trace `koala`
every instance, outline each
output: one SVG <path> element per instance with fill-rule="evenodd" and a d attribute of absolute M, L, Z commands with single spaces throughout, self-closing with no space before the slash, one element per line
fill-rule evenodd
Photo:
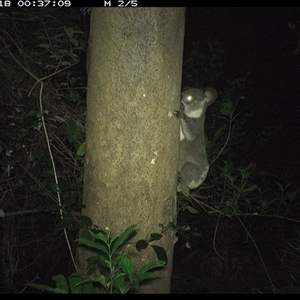
<path fill-rule="evenodd" d="M 185 189 L 194 189 L 200 186 L 206 178 L 209 168 L 209 164 L 206 153 L 204 129 L 205 115 L 207 107 L 215 101 L 217 97 L 217 91 L 212 88 L 200 89 L 192 88 L 182 92 L 181 105 L 179 110 L 175 112 L 175 116 L 180 120 L 180 149 L 179 172 L 179 183 L 177 187 L 177 191 L 180 192 Z"/>

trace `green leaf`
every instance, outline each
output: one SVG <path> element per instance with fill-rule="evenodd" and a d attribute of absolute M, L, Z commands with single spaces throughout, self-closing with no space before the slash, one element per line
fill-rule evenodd
<path fill-rule="evenodd" d="M 51 190 L 54 192 L 59 192 L 60 191 L 59 187 L 58 183 L 57 185 L 54 181 L 51 181 L 50 186 L 51 186 Z"/>
<path fill-rule="evenodd" d="M 134 229 L 137 225 L 134 224 L 134 225 L 129 226 L 117 239 L 114 243 L 112 247 L 112 253 L 115 252 L 116 249 L 126 241 Z"/>
<path fill-rule="evenodd" d="M 66 197 L 63 202 L 62 206 L 65 208 L 70 206 L 71 205 L 75 203 L 75 199 L 67 197 Z"/>
<path fill-rule="evenodd" d="M 138 241 L 137 241 L 136 245 L 136 249 L 139 251 L 146 249 L 148 246 L 148 242 L 145 240 L 140 240 Z"/>
<path fill-rule="evenodd" d="M 76 219 L 77 224 L 78 222 L 81 228 L 85 227 L 83 228 L 88 229 L 90 229 L 91 228 L 93 224 L 92 220 L 88 217 L 84 215 L 81 216 Z"/>
<path fill-rule="evenodd" d="M 286 195 L 289 200 L 294 200 L 298 193 L 299 193 L 299 189 L 293 192 L 286 192 Z"/>
<path fill-rule="evenodd" d="M 257 189 L 259 187 L 256 185 L 251 185 L 251 186 L 243 190 L 243 193 L 251 192 Z"/>
<path fill-rule="evenodd" d="M 64 275 L 58 274 L 60 275 L 54 275 L 52 278 L 56 283 L 57 288 L 61 290 L 63 290 L 67 293 L 69 292 L 69 288 L 67 280 Z"/>
<path fill-rule="evenodd" d="M 77 149 L 77 155 L 80 157 L 85 155 L 85 142 L 83 142 Z"/>
<path fill-rule="evenodd" d="M 69 279 L 70 289 L 72 294 L 93 294 L 94 292 L 94 288 L 92 283 L 88 282 L 83 282 L 83 279 L 81 275 L 77 273 L 74 273 L 70 275 Z"/>
<path fill-rule="evenodd" d="M 54 288 L 44 285 L 40 284 L 36 284 L 32 283 L 33 284 L 28 284 L 26 285 L 43 291 L 47 291 L 57 294 L 68 294 L 68 292 L 65 292 L 65 291 L 58 288 Z"/>
<path fill-rule="evenodd" d="M 83 279 L 83 283 L 94 282 L 100 283 L 102 286 L 106 287 L 106 277 L 102 275 L 89 275 L 91 276 L 86 276 L 84 280 Z"/>
<path fill-rule="evenodd" d="M 234 107 L 233 103 L 229 97 L 225 100 L 227 101 L 222 102 L 222 106 L 220 110 L 220 114 L 227 116 L 229 116 L 233 113 Z"/>
<path fill-rule="evenodd" d="M 226 215 L 228 217 L 232 217 L 232 212 L 233 214 L 232 208 L 225 208 L 223 211 L 224 215 Z"/>
<path fill-rule="evenodd" d="M 148 279 L 152 278 L 158 275 L 158 271 L 150 271 L 152 272 L 147 272 L 139 274 L 137 276 L 138 281 L 141 282 Z"/>
<path fill-rule="evenodd" d="M 150 245 L 154 250 L 158 259 L 160 260 L 158 261 L 164 261 L 166 265 L 168 262 L 168 260 L 166 252 L 164 248 L 159 246 L 154 245 Z"/>
<path fill-rule="evenodd" d="M 75 273 L 72 273 L 69 278 L 70 290 L 72 294 L 80 294 L 82 286 L 78 285 L 78 284 L 82 282 L 82 278 L 79 274 Z"/>
<path fill-rule="evenodd" d="M 84 238 L 80 238 L 76 240 L 78 241 L 77 242 L 81 243 L 87 246 L 98 249 L 99 250 L 100 250 L 108 255 L 109 254 L 108 249 L 104 246 L 100 244 L 89 240 Z"/>
<path fill-rule="evenodd" d="M 119 276 L 121 277 L 116 278 L 113 283 L 113 285 L 120 294 L 124 294 L 128 292 L 129 288 L 128 284 L 126 282 L 123 276 Z"/>
<path fill-rule="evenodd" d="M 100 240 L 106 244 L 108 243 L 108 237 L 101 232 L 95 233 L 93 231 L 89 230 L 90 235 L 96 239 Z"/>
<path fill-rule="evenodd" d="M 29 117 L 31 117 L 36 116 L 37 112 L 35 110 L 31 110 L 27 115 Z"/>
<path fill-rule="evenodd" d="M 182 196 L 185 196 L 187 198 L 189 198 L 189 190 L 190 189 L 186 188 L 180 192 L 184 195 Z"/>
<path fill-rule="evenodd" d="M 226 174 L 225 177 L 226 178 L 230 181 L 231 184 L 233 184 L 237 178 L 236 176 L 232 176 L 228 174 Z"/>
<path fill-rule="evenodd" d="M 161 267 L 165 266 L 166 265 L 166 261 L 158 260 L 159 261 L 155 261 L 148 263 L 141 267 L 138 273 L 141 274 L 145 273 L 145 272 L 149 271 L 154 268 Z"/>
<path fill-rule="evenodd" d="M 151 262 L 141 267 L 138 273 L 137 277 L 140 282 L 153 277 L 157 275 L 159 273 L 156 271 L 150 271 L 151 270 L 155 268 L 162 267 L 166 265 L 165 261 L 153 261 L 155 262 Z M 148 272 L 149 270 L 150 272 Z"/>
<path fill-rule="evenodd" d="M 70 226 L 71 225 L 73 224 L 74 220 L 68 216 L 64 216 L 64 218 L 60 219 L 57 223 L 55 227 L 55 230 L 58 231 Z"/>
<path fill-rule="evenodd" d="M 61 65 L 64 66 L 69 66 L 72 64 L 68 61 L 61 61 Z"/>
<path fill-rule="evenodd" d="M 272 200 L 270 200 L 266 201 L 268 200 L 263 200 L 262 205 L 263 208 L 266 208 L 275 202 L 279 200 L 276 198 Z"/>
<path fill-rule="evenodd" d="M 56 288 L 53 288 L 45 285 L 37 284 L 27 284 L 27 285 L 37 289 L 44 290 L 59 294 L 68 294 L 69 292 L 69 288 L 67 280 L 64 276 L 60 274 L 61 275 L 56 275 L 51 278 L 56 282 Z"/>
<path fill-rule="evenodd" d="M 1 208 L 0 210 L 0 218 L 4 218 L 5 214 L 3 210 Z"/>
<path fill-rule="evenodd" d="M 233 209 L 237 211 L 239 207 L 240 206 L 236 203 L 232 203 L 231 206 Z"/>
<path fill-rule="evenodd" d="M 79 41 L 76 39 L 72 38 L 71 40 L 70 38 L 70 41 L 73 45 L 77 47 L 79 45 Z"/>
<path fill-rule="evenodd" d="M 50 48 L 49 44 L 42 43 L 44 44 L 39 44 L 38 47 L 45 48 L 45 49 L 49 49 Z"/>
<path fill-rule="evenodd" d="M 71 38 L 72 38 L 74 33 L 74 29 L 70 27 L 65 27 L 64 30 L 70 39 Z"/>
<path fill-rule="evenodd" d="M 43 112 L 38 111 L 36 114 L 37 119 L 38 118 L 41 118 L 43 114 L 41 113 Z"/>
<path fill-rule="evenodd" d="M 185 209 L 187 209 L 190 213 L 195 214 L 199 213 L 200 212 L 196 209 L 188 205 L 188 206 L 185 207 Z"/>
<path fill-rule="evenodd" d="M 125 258 L 124 256 L 120 263 L 122 270 L 128 277 L 131 283 L 133 280 L 134 270 L 134 266 L 130 259 L 129 258 L 125 256 Z"/>
<path fill-rule="evenodd" d="M 66 136 L 69 141 L 70 142 L 72 143 L 76 141 L 78 133 L 78 128 L 76 124 L 73 120 L 71 120 L 68 125 L 66 129 Z"/>
<path fill-rule="evenodd" d="M 283 192 L 284 191 L 284 187 L 278 182 L 274 181 L 275 183 L 276 184 L 277 184 L 281 192 L 282 191 Z"/>
<path fill-rule="evenodd" d="M 79 30 L 74 30 L 74 33 L 83 35 L 84 34 L 85 34 L 83 31 Z"/>
<path fill-rule="evenodd" d="M 215 140 L 224 135 L 224 131 L 226 130 L 226 125 L 221 126 L 223 127 L 218 128 L 214 134 L 214 140 Z"/>
<path fill-rule="evenodd" d="M 156 241 L 156 240 L 160 240 L 162 237 L 162 235 L 158 233 L 153 233 L 151 234 L 150 235 L 149 242 Z"/>
<path fill-rule="evenodd" d="M 169 225 L 172 231 L 173 230 L 178 230 L 178 228 L 177 224 L 176 224 L 173 222 L 169 222 L 168 226 Z"/>

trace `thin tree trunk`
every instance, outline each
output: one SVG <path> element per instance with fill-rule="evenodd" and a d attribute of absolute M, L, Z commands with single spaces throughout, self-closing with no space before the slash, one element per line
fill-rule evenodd
<path fill-rule="evenodd" d="M 114 234 L 118 234 L 130 225 L 137 224 L 137 235 L 134 240 L 147 239 L 151 233 L 161 232 L 160 224 L 166 226 L 171 222 L 176 222 L 176 191 L 179 149 L 179 122 L 173 115 L 173 111 L 179 107 L 184 31 L 184 8 L 92 8 L 87 70 L 88 74 L 86 149 L 83 200 L 86 207 L 82 213 L 91 218 L 100 229 L 109 226 Z M 169 229 L 163 233 L 163 237 L 157 244 L 166 250 L 169 262 L 158 278 L 141 287 L 140 293 L 168 293 L 170 290 L 175 232 Z M 141 265 L 157 259 L 153 249 L 146 249 L 132 257 L 138 270 Z M 87 253 L 82 252 L 78 257 L 82 264 Z"/>

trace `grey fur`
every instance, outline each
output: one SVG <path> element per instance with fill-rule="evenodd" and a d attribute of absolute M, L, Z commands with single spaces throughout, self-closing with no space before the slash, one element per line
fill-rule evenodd
<path fill-rule="evenodd" d="M 182 94 L 180 110 L 175 112 L 175 115 L 180 119 L 180 150 L 179 173 L 180 182 L 177 187 L 177 191 L 181 191 L 187 188 L 192 189 L 199 187 L 202 184 L 206 177 L 209 169 L 209 163 L 207 157 L 205 145 L 204 124 L 206 110 L 208 106 L 214 102 L 217 97 L 217 92 L 214 88 L 198 89 L 193 88 L 182 92 Z"/>

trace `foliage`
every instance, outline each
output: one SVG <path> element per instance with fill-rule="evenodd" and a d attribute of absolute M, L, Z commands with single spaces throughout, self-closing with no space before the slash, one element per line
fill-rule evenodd
<path fill-rule="evenodd" d="M 16 283 L 22 283 L 21 277 L 31 281 L 36 273 L 47 279 L 61 268 L 60 274 L 65 272 L 70 255 L 60 251 L 65 248 L 64 229 L 74 236 L 79 228 L 90 228 L 91 222 L 78 214 L 81 209 L 83 162 L 85 150 L 85 95 L 86 91 L 85 54 L 87 35 L 85 20 L 78 8 L 59 9 L 53 8 L 23 10 L 11 8 L 10 12 L 1 11 L 0 28 L 0 96 L 0 163 L 3 171 L 0 176 L 0 189 L 2 196 L 0 202 L 0 222 L 2 266 L 0 276 L 9 291 L 20 292 Z M 262 148 L 275 138 L 281 126 L 275 120 L 262 128 L 254 130 L 256 112 L 246 94 L 249 83 L 248 75 L 231 80 L 225 69 L 225 50 L 219 41 L 208 39 L 205 51 L 200 43 L 195 43 L 193 51 L 185 53 L 183 76 L 183 85 L 202 88 L 208 86 L 215 86 L 219 93 L 217 101 L 208 109 L 206 125 L 208 158 L 211 163 L 209 175 L 205 182 L 198 190 L 178 196 L 179 222 L 167 225 L 177 231 L 179 239 L 187 249 L 194 249 L 194 240 L 201 238 L 203 232 L 213 232 L 214 246 L 218 235 L 222 238 L 221 245 L 227 244 L 238 231 L 240 216 L 248 229 L 260 217 L 271 217 L 271 223 L 278 219 L 297 220 L 299 190 L 294 184 L 271 174 L 256 163 L 257 155 Z M 95 282 L 87 281 L 76 273 L 69 276 L 59 275 L 53 277 L 57 287 L 44 286 L 46 291 L 74 293 L 89 292 Z M 117 248 L 109 257 L 110 265 L 102 265 L 103 259 L 90 266 L 91 270 L 117 265 L 124 281 L 123 292 L 138 282 L 136 273 L 130 278 L 131 274 L 122 270 L 126 261 L 116 260 L 119 255 L 127 257 L 127 250 Z M 139 251 L 151 246 L 160 261 L 166 261 L 165 251 L 151 242 L 160 239 L 161 234 L 155 233 L 147 240 L 138 241 L 135 248 Z M 107 272 L 99 276 L 107 288 L 117 292 L 111 273 Z M 111 237 L 109 231 L 104 231 L 106 242 L 94 236 L 99 245 L 110 246 L 118 237 Z M 298 43 L 294 55 L 299 53 L 298 34 L 294 25 L 289 24 Z M 296 244 L 290 242 L 295 248 L 293 254 L 297 263 L 299 252 Z M 48 153 L 50 148 L 52 152 L 53 161 Z M 61 203 L 57 198 L 58 193 L 61 197 Z M 91 232 L 96 235 L 100 232 Z"/>
<path fill-rule="evenodd" d="M 279 289 L 279 293 L 284 294 L 299 294 L 300 292 L 300 233 L 297 229 L 296 231 L 297 235 L 295 238 L 289 240 L 286 246 L 285 247 L 284 252 L 281 258 L 281 263 L 282 261 L 283 268 L 287 269 L 293 281 L 291 285 L 287 286 L 285 286 Z"/>
<path fill-rule="evenodd" d="M 57 282 L 56 283 L 56 287 L 51 287 L 46 285 L 38 284 L 28 284 L 28 286 L 30 286 L 34 288 L 39 289 L 43 291 L 47 291 L 58 294 L 93 294 L 93 291 L 94 292 L 92 283 L 88 282 L 84 282 L 84 279 L 80 274 L 74 273 L 67 278 L 63 275 L 56 275 L 52 277 L 53 281 Z"/>
<path fill-rule="evenodd" d="M 63 275 L 53 276 L 53 280 L 57 283 L 55 288 L 44 285 L 36 284 L 27 284 L 32 287 L 56 293 L 69 294 L 67 293 L 75 294 L 94 293 L 94 285 L 100 284 L 109 294 L 124 294 L 133 289 L 138 289 L 140 284 L 145 281 L 154 277 L 158 274 L 157 268 L 163 267 L 166 263 L 166 259 L 150 262 L 144 265 L 136 272 L 133 264 L 129 257 L 129 250 L 139 251 L 138 244 L 144 243 L 144 241 L 138 241 L 135 247 L 133 245 L 123 246 L 131 238 L 136 225 L 132 225 L 127 228 L 118 236 L 112 237 L 110 228 L 106 227 L 104 232 L 100 231 L 96 232 L 93 230 L 84 231 L 82 235 L 77 241 L 84 245 L 94 249 L 98 252 L 97 255 L 88 259 L 88 271 L 86 276 L 75 273 L 71 274 L 67 280 Z M 155 234 L 151 235 L 155 237 L 154 240 L 160 239 L 161 235 Z M 160 253 L 166 253 L 162 247 L 155 246 L 160 249 Z"/>
<path fill-rule="evenodd" d="M 288 23 L 288 25 L 292 31 L 295 39 L 296 39 L 296 48 L 293 53 L 293 55 L 299 55 L 300 51 L 300 34 L 297 28 L 297 31 L 296 29 L 296 25 L 292 23 Z"/>
<path fill-rule="evenodd" d="M 300 189 L 294 182 L 290 182 L 275 174 L 270 173 L 268 169 L 264 169 L 257 163 L 257 159 L 262 149 L 276 138 L 281 128 L 275 118 L 261 127 L 254 126 L 257 111 L 251 103 L 251 99 L 245 97 L 248 86 L 248 73 L 242 78 L 220 82 L 227 74 L 221 69 L 225 65 L 223 46 L 216 42 L 217 47 L 210 47 L 207 55 L 197 44 L 190 53 L 186 53 L 183 74 L 183 85 L 201 88 L 212 86 L 218 90 L 218 97 L 214 105 L 210 106 L 206 114 L 206 122 L 205 126 L 207 155 L 210 162 L 210 171 L 204 183 L 196 190 L 184 191 L 178 195 L 178 223 L 172 227 L 178 232 L 179 244 L 188 250 L 188 256 L 195 252 L 203 256 L 200 247 L 195 246 L 201 241 L 201 247 L 210 239 L 215 254 L 224 264 L 223 274 L 229 275 L 236 271 L 232 271 L 233 255 L 228 255 L 230 247 L 239 240 L 246 244 L 250 241 L 256 252 L 273 292 L 276 290 L 265 262 L 266 258 L 262 252 L 267 249 L 266 242 L 268 230 L 276 230 L 277 234 L 274 238 L 279 245 L 284 238 L 281 233 L 285 231 L 281 221 L 299 222 L 298 214 Z M 258 240 L 265 235 L 263 244 Z M 269 254 L 275 249 L 270 249 Z"/>
<path fill-rule="evenodd" d="M 3 30 L 5 34 L 2 39 L 6 64 L 16 65 L 13 70 L 6 65 L 1 66 L 4 71 L 2 75 L 4 84 L 2 86 L 3 99 L 1 103 L 3 115 L 11 115 L 10 119 L 2 118 L 1 165 L 5 167 L 6 176 L 2 177 L 2 187 L 15 186 L 15 196 L 22 198 L 16 202 L 1 203 L 1 208 L 5 211 L 36 208 L 53 210 L 53 205 L 58 189 L 63 195 L 63 206 L 78 205 L 78 196 L 81 191 L 80 187 L 81 177 L 84 134 L 84 121 L 82 111 L 79 107 L 84 101 L 85 93 L 84 82 L 76 73 L 75 65 L 79 63 L 79 54 L 84 51 L 86 44 L 86 38 L 83 32 L 66 25 L 57 15 L 53 16 L 52 10 L 36 10 L 36 14 L 19 13 L 25 19 L 20 23 L 18 28 L 25 28 L 14 37 L 6 30 L 9 25 L 8 20 Z M 59 187 L 54 179 L 53 167 L 50 162 L 49 149 L 46 144 L 43 125 L 43 120 L 47 130 L 56 161 L 57 171 L 60 178 Z M 23 41 L 28 30 L 26 22 L 36 26 L 37 30 L 31 35 L 26 44 Z M 31 40 L 35 44 L 37 39 L 40 43 L 35 47 L 35 51 L 31 51 Z M 31 195 L 25 204 L 22 199 L 24 195 Z M 43 89 L 38 88 L 41 80 L 44 85 Z M 12 18 L 11 23 L 16 23 L 18 19 Z M 13 90 L 13 95 L 10 95 L 9 89 Z M 20 184 L 15 184 L 12 180 L 18 181 Z M 17 49 L 23 49 L 22 53 Z"/>
<path fill-rule="evenodd" d="M 213 125 L 207 125 L 207 133 L 206 146 L 209 159 L 211 162 L 209 175 L 206 181 L 208 186 L 201 187 L 197 190 L 202 192 L 202 195 L 197 195 L 197 191 L 190 194 L 186 192 L 179 197 L 179 210 L 187 210 L 194 214 L 198 213 L 202 210 L 222 216 L 226 216 L 230 217 L 243 215 L 252 216 L 272 215 L 281 218 L 298 219 L 294 213 L 299 195 L 300 189 L 295 187 L 292 182 L 285 183 L 283 180 L 277 179 L 277 181 L 270 179 L 264 170 L 259 170 L 255 161 L 251 160 L 253 156 L 253 140 L 256 138 L 250 136 L 243 131 L 247 123 L 251 119 L 252 114 L 246 112 L 246 108 L 236 113 L 238 107 L 239 101 L 245 101 L 245 98 L 241 96 L 235 100 L 231 96 L 231 89 L 227 88 L 225 93 L 221 93 L 220 97 L 212 111 L 212 115 L 207 118 Z M 276 134 L 270 132 L 269 128 L 265 128 L 261 133 L 256 142 L 258 150 L 271 139 L 270 138 Z M 234 82 L 241 87 L 239 80 Z M 273 132 L 277 130 L 275 126 Z"/>
<path fill-rule="evenodd" d="M 78 8 L 59 9 L 53 8 L 23 10 L 13 8 L 8 12 L 1 12 L 0 27 L 0 43 L 1 47 L 0 72 L 1 113 L 0 130 L 0 160 L 2 171 L 0 178 L 0 190 L 3 195 L 0 201 L 0 211 L 1 255 L 4 257 L 0 274 L 0 291 L 19 293 L 24 279 L 34 281 L 38 277 L 45 282 L 58 272 L 64 274 L 73 252 L 75 237 L 79 228 L 91 228 L 91 221 L 84 216 L 80 216 L 82 195 L 83 159 L 85 152 L 85 109 L 86 87 L 85 54 L 87 45 L 88 27 L 86 23 L 88 16 L 84 17 Z M 62 275 L 53 276 L 53 280 L 58 284 L 52 291 L 64 291 L 79 292 L 82 287 L 89 289 L 90 285 L 76 285 L 83 279 L 76 272 L 67 278 Z M 136 246 L 138 252 L 148 247 L 154 250 L 159 260 L 167 261 L 165 250 L 152 242 L 161 238 L 161 234 L 153 233 L 149 239 L 139 241 Z M 136 278 L 132 275 L 135 285 L 155 267 L 151 264 L 141 269 Z M 119 257 L 116 249 L 111 258 Z M 107 235 L 107 243 L 114 239 Z M 66 240 L 69 248 L 65 252 Z M 122 251 L 124 257 L 123 264 L 127 261 Z"/>
<path fill-rule="evenodd" d="M 259 134 L 248 130 L 248 125 L 254 116 L 253 108 L 243 95 L 247 87 L 247 74 L 246 77 L 228 81 L 223 91 L 219 91 L 217 101 L 209 108 L 206 118 L 206 147 L 210 165 L 210 171 L 206 182 L 208 187 L 204 185 L 197 190 L 203 192 L 205 196 L 197 195 L 197 191 L 192 191 L 191 195 L 185 191 L 179 198 L 180 205 L 179 209 L 188 210 L 194 214 L 204 208 L 210 212 L 231 217 L 237 215 L 260 215 L 271 214 L 280 217 L 292 217 L 292 208 L 295 204 L 300 190 L 295 187 L 292 182 L 286 183 L 281 179 L 274 180 L 263 170 L 259 169 L 255 160 L 257 152 L 274 138 L 279 129 L 275 123 L 270 127 L 261 128 Z M 221 69 L 225 62 L 223 57 L 224 53 L 222 45 L 218 41 L 212 42 L 208 40 L 209 54 L 204 54 L 199 50 L 199 45 L 195 44 L 193 49 L 185 59 L 184 70 L 185 85 L 190 85 L 189 76 L 198 70 L 197 76 L 192 76 L 198 80 L 196 87 L 205 87 L 207 83 L 208 72 L 209 68 L 216 79 L 222 74 Z M 190 197 L 192 197 L 193 205 L 191 206 Z M 205 72 L 199 72 L 200 67 Z M 206 65 L 204 69 L 201 64 Z M 203 59 L 210 56 L 210 59 Z"/>
<path fill-rule="evenodd" d="M 62 231 L 54 231 L 55 227 L 63 215 L 78 214 L 81 208 L 83 163 L 85 131 L 85 107 L 86 79 L 84 61 L 87 37 L 84 27 L 84 20 L 78 8 L 60 9 L 54 8 L 23 10 L 13 8 L 8 12 L 1 12 L 0 31 L 1 58 L 0 63 L 0 108 L 1 113 L 0 130 L 0 163 L 3 171 L 0 176 L 0 189 L 3 195 L 0 201 L 0 233 L 6 238 L 2 240 L 2 255 L 7 258 L 2 268 L 5 281 L 11 285 L 14 276 L 18 276 L 20 268 L 27 271 L 29 277 L 39 272 L 30 270 L 33 266 L 28 260 L 35 261 L 36 269 L 49 264 L 49 271 L 56 266 L 55 256 L 49 258 L 48 251 L 58 251 L 60 243 L 65 243 Z M 27 240 L 31 240 L 31 247 L 28 246 Z"/>

